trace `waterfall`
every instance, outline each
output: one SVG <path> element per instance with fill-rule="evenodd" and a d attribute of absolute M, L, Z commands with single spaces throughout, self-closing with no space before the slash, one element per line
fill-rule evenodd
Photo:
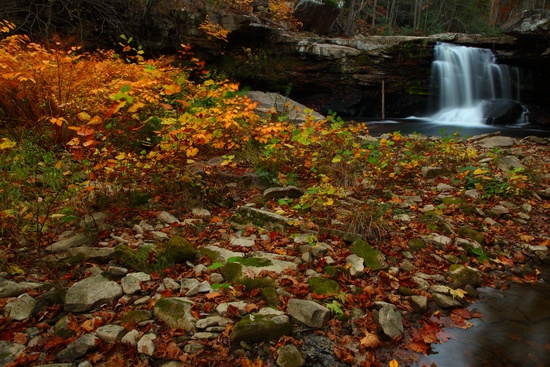
<path fill-rule="evenodd" d="M 430 118 L 443 123 L 459 123 L 463 125 L 476 125 L 488 123 L 498 123 L 509 124 L 511 119 L 515 119 L 512 123 L 516 122 L 524 113 L 523 107 L 519 104 L 519 69 L 495 63 L 495 55 L 488 49 L 461 46 L 445 43 L 437 43 L 435 49 L 435 58 L 432 64 L 432 78 L 431 85 L 432 93 L 437 99 L 434 103 L 439 110 Z M 507 118 L 501 118 L 505 113 Z"/>

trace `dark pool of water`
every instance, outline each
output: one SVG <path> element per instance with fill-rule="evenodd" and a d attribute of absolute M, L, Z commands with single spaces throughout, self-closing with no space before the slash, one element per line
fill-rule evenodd
<path fill-rule="evenodd" d="M 451 135 L 456 132 L 463 137 L 470 137 L 476 135 L 500 131 L 501 135 L 521 138 L 522 137 L 533 135 L 543 137 L 550 137 L 550 128 L 546 128 L 538 125 L 527 125 L 520 127 L 495 126 L 478 124 L 462 125 L 456 125 L 439 123 L 431 120 L 416 118 L 409 118 L 405 119 L 400 119 L 377 121 L 370 120 L 364 122 L 368 125 L 370 134 L 376 136 L 386 133 L 398 131 L 405 135 L 417 133 L 427 136 L 440 136 Z"/>
<path fill-rule="evenodd" d="M 470 306 L 469 310 L 473 313 L 478 312 L 482 314 L 482 318 L 469 320 L 474 324 L 470 329 L 461 329 L 455 328 L 445 330 L 446 335 L 451 337 L 446 343 L 432 345 L 432 354 L 420 358 L 419 362 L 415 366 L 430 366 L 434 364 L 439 367 L 546 367 L 550 366 L 550 283 L 541 282 L 533 285 L 525 284 L 515 284 L 506 290 L 497 290 L 489 288 L 482 289 L 479 302 Z"/>

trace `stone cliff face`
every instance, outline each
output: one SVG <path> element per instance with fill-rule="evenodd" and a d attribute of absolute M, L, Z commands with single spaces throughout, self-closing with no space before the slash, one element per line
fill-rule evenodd
<path fill-rule="evenodd" d="M 252 89 L 280 92 L 325 114 L 330 110 L 344 116 L 355 118 L 374 118 L 382 116 L 382 93 L 385 100 L 385 117 L 421 116 L 428 111 L 431 66 L 434 44 L 439 41 L 492 49 L 500 62 L 518 66 L 524 71 L 522 101 L 531 112 L 531 120 L 541 123 L 550 123 L 550 94 L 546 92 L 550 81 L 549 59 L 550 55 L 549 11 L 532 11 L 502 28 L 509 36 L 488 38 L 477 35 L 443 34 L 424 37 L 392 36 L 371 36 L 359 38 L 331 38 L 303 32 L 299 33 L 289 32 L 266 23 L 253 16 L 218 14 L 218 21 L 230 32 L 228 42 L 208 40 L 197 28 L 201 20 L 190 13 L 179 13 L 177 22 L 167 23 L 167 28 L 160 32 L 157 48 L 162 48 L 161 42 L 174 48 L 181 42 L 192 44 L 198 56 L 208 62 L 218 73 L 239 81 Z"/>

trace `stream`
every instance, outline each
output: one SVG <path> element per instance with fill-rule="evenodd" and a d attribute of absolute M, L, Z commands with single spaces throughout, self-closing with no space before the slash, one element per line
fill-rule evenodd
<path fill-rule="evenodd" d="M 479 124 L 463 125 L 454 125 L 421 118 L 402 118 L 404 119 L 381 120 L 374 120 L 364 121 L 367 125 L 372 136 L 378 136 L 384 134 L 398 131 L 405 136 L 414 133 L 421 134 L 425 136 L 452 136 L 453 133 L 457 133 L 462 137 L 468 138 L 476 135 L 499 132 L 503 136 L 507 136 L 521 138 L 532 135 L 542 137 L 550 137 L 550 128 L 533 124 L 516 127 L 496 126 Z"/>
<path fill-rule="evenodd" d="M 514 283 L 506 290 L 487 288 L 480 289 L 480 297 L 478 302 L 470 305 L 468 309 L 471 314 L 478 313 L 482 315 L 480 318 L 468 320 L 474 325 L 468 329 L 452 328 L 444 329 L 445 337 L 450 339 L 443 344 L 432 344 L 431 354 L 425 355 L 417 354 L 416 362 L 409 365 L 413 367 L 429 366 L 448 367 L 543 367 L 550 366 L 550 267 L 546 267 L 543 273 L 543 279 L 535 284 L 520 284 Z"/>

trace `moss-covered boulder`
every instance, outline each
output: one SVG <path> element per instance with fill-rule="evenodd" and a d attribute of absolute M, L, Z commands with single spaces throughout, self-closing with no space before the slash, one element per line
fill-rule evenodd
<path fill-rule="evenodd" d="M 463 237 L 469 238 L 477 242 L 482 245 L 486 245 L 486 241 L 485 234 L 469 227 L 462 227 L 458 229 L 458 234 Z"/>
<path fill-rule="evenodd" d="M 365 241 L 363 240 L 358 240 L 353 242 L 351 248 L 351 252 L 359 256 L 364 259 L 364 267 L 373 270 L 378 270 L 388 267 L 384 254 L 377 250 L 376 250 Z"/>
<path fill-rule="evenodd" d="M 190 332 L 195 330 L 196 318 L 191 314 L 191 309 L 193 302 L 185 298 L 173 297 L 169 297 L 165 298 L 162 298 L 156 301 L 154 308 L 154 316 L 165 322 L 169 327 L 177 329 L 183 329 Z"/>
<path fill-rule="evenodd" d="M 284 315 L 270 315 L 248 314 L 235 324 L 230 338 L 235 345 L 239 345 L 242 340 L 248 343 L 258 343 L 272 340 L 276 340 L 285 335 L 291 335 L 291 324 L 288 316 Z"/>
<path fill-rule="evenodd" d="M 184 263 L 188 261 L 192 261 L 196 259 L 198 254 L 197 250 L 194 247 L 188 240 L 180 236 L 173 236 L 167 243 L 163 252 L 163 256 L 175 263 Z"/>
<path fill-rule="evenodd" d="M 458 264 L 453 264 L 449 269 L 449 275 L 451 279 L 451 284 L 453 288 L 462 288 L 468 285 L 475 287 L 482 285 L 482 275 L 480 271 L 476 269 L 464 265 Z"/>
<path fill-rule="evenodd" d="M 313 277 L 308 280 L 309 287 L 312 292 L 321 295 L 337 295 L 341 292 L 341 288 L 338 282 L 332 279 L 321 277 Z"/>
<path fill-rule="evenodd" d="M 145 321 L 149 320 L 152 316 L 152 312 L 146 309 L 134 309 L 136 310 L 131 310 L 127 312 L 123 315 L 121 320 L 121 324 L 138 324 Z"/>

